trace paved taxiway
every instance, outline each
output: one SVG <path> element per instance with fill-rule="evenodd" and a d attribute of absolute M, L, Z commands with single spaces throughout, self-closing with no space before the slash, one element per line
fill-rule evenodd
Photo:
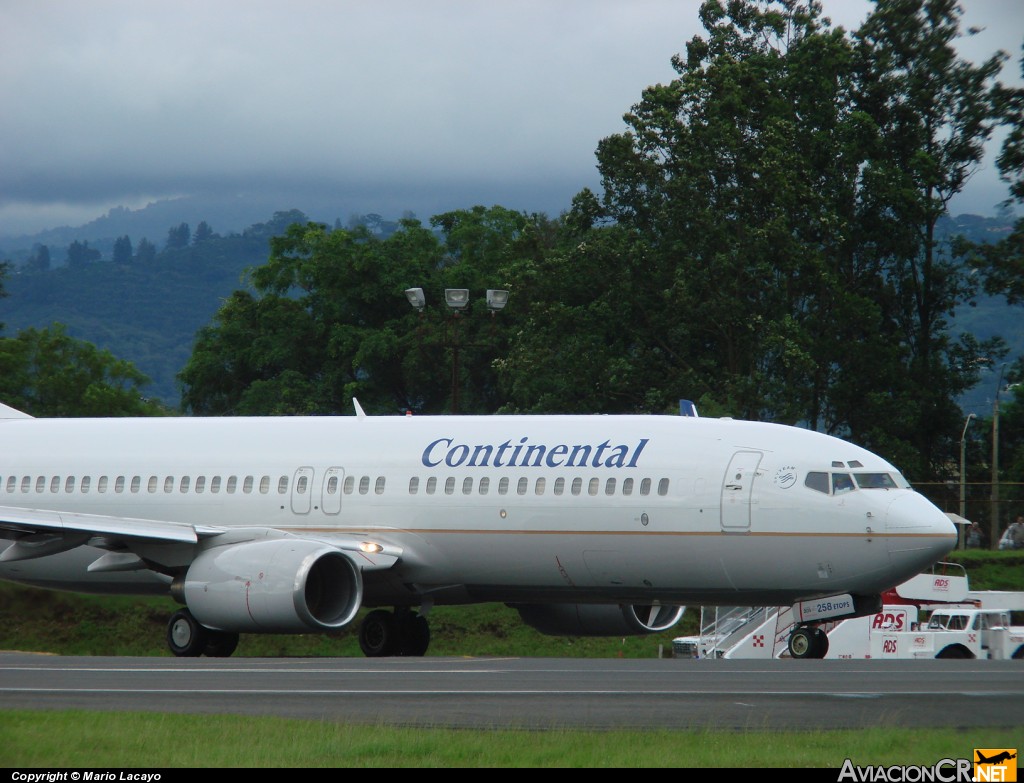
<path fill-rule="evenodd" d="M 682 660 L 478 658 L 358 659 L 256 659 L 94 658 L 5 653 L 0 654 L 0 708 L 117 710 L 268 715 L 421 726 L 553 728 L 857 728 L 881 725 L 913 727 L 1024 727 L 1024 661 L 706 661 Z"/>

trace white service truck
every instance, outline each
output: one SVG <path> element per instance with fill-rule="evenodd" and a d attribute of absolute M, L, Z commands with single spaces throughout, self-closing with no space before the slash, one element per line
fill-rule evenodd
<path fill-rule="evenodd" d="M 926 623 L 911 622 L 908 627 L 900 622 L 889 628 L 872 628 L 870 635 L 870 657 L 877 659 L 951 658 L 968 659 L 1024 659 L 1024 627 L 1010 625 L 1010 612 L 1005 610 L 950 606 L 933 610 Z"/>

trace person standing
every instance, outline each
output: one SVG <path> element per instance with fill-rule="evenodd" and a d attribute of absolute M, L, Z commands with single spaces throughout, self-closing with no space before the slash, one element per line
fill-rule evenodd
<path fill-rule="evenodd" d="M 982 533 L 980 525 L 976 522 L 972 523 L 968 529 L 966 539 L 966 548 L 970 549 L 981 548 L 982 544 Z"/>
<path fill-rule="evenodd" d="M 1015 522 L 1011 525 L 1009 529 L 1011 544 L 1011 548 L 1018 550 L 1024 550 L 1024 515 L 1018 515 Z"/>

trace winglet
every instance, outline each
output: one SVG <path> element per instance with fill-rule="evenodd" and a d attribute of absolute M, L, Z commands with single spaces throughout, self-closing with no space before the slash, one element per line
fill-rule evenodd
<path fill-rule="evenodd" d="M 355 409 L 357 417 L 361 419 L 366 418 L 366 414 L 359 402 L 357 398 L 353 397 L 352 399 Z"/>
<path fill-rule="evenodd" d="M 28 419 L 35 418 L 30 415 L 2 403 L 0 403 L 0 419 Z"/>

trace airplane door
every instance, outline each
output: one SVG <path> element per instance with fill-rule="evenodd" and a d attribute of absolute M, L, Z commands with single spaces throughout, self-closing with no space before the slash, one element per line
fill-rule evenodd
<path fill-rule="evenodd" d="M 325 473 L 322 489 L 322 503 L 321 507 L 324 513 L 332 515 L 338 514 L 341 509 L 342 488 L 344 476 L 344 472 L 343 468 L 337 467 L 329 467 Z"/>
<path fill-rule="evenodd" d="M 292 490 L 291 503 L 293 512 L 299 514 L 308 514 L 311 508 L 313 468 L 309 467 L 302 467 L 296 471 L 292 485 Z"/>
<path fill-rule="evenodd" d="M 751 505 L 753 485 L 758 466 L 763 456 L 762 452 L 740 451 L 734 454 L 724 475 L 721 498 L 721 526 L 723 531 L 740 531 L 749 530 L 751 521 Z"/>

